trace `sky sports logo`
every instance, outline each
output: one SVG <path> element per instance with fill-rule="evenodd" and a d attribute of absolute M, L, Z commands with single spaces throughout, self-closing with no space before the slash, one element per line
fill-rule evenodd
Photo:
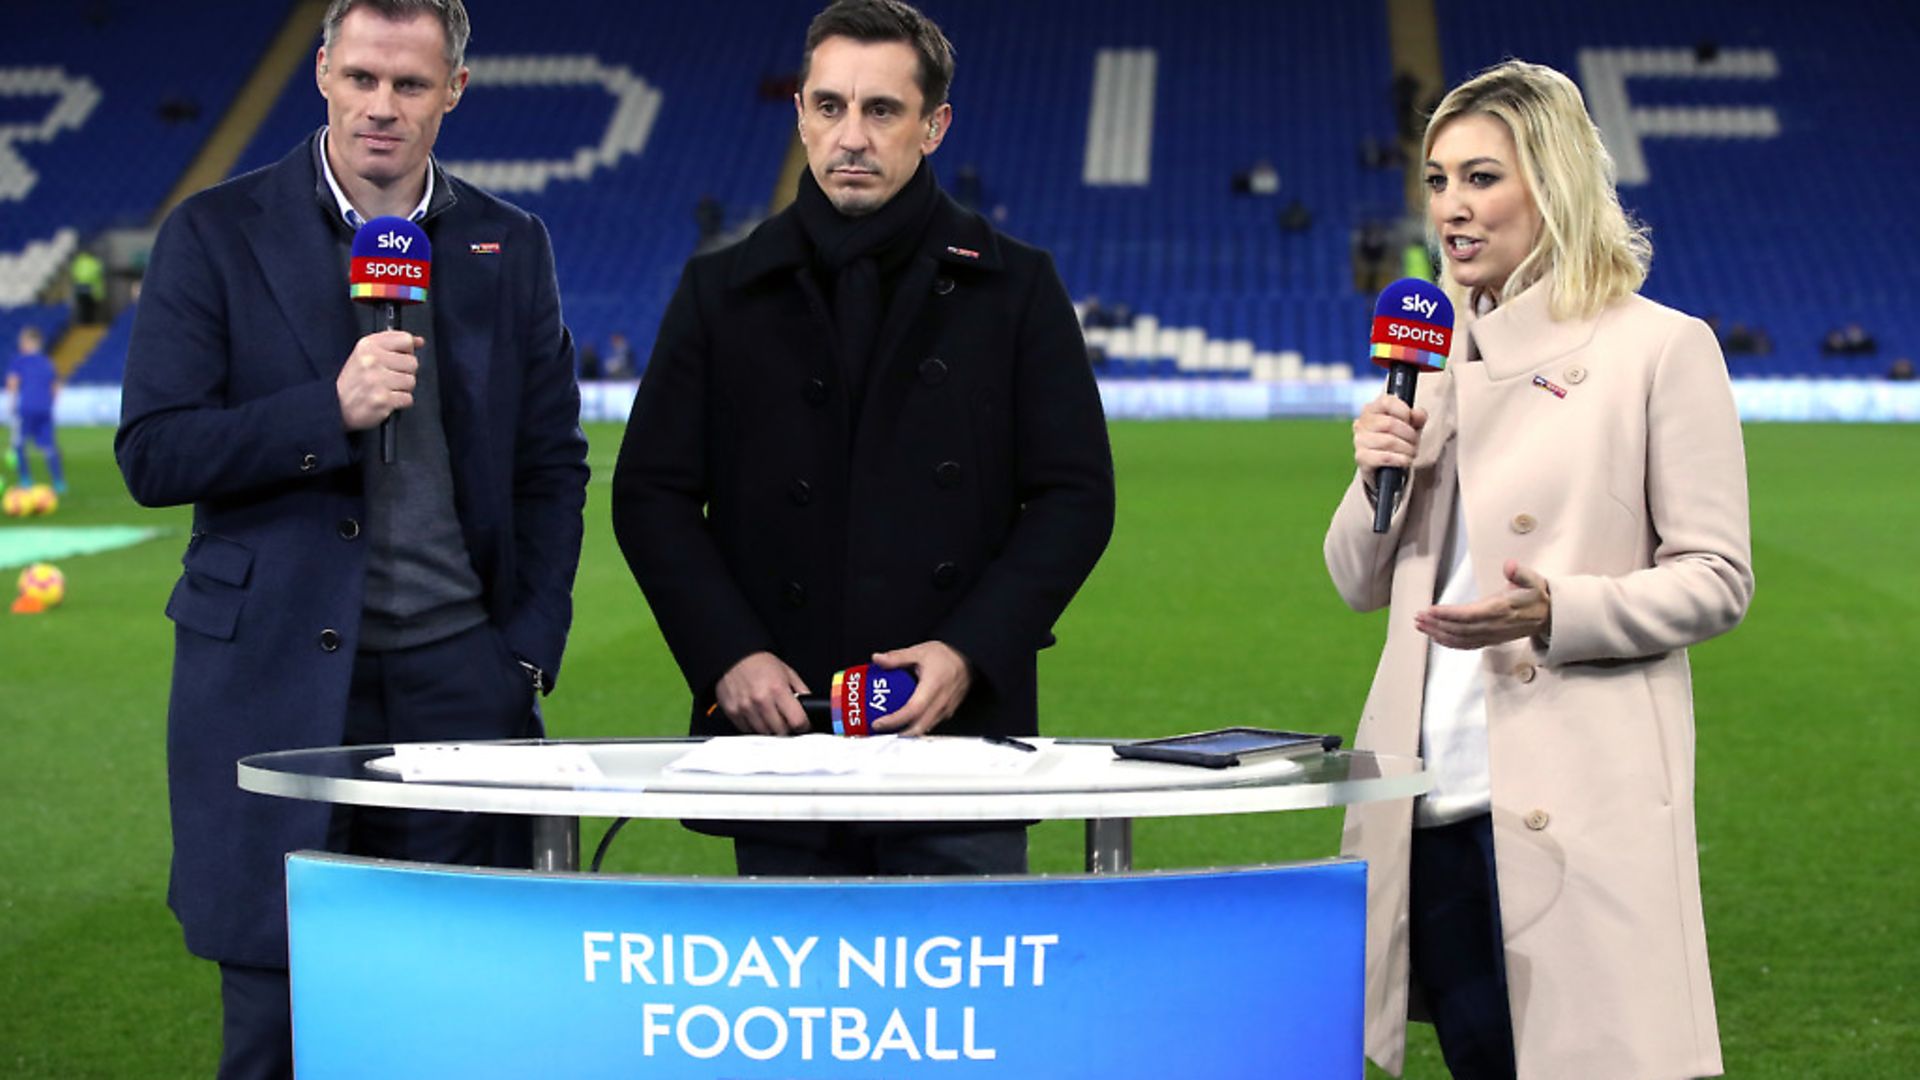
<path fill-rule="evenodd" d="M 1375 316 L 1371 339 L 1373 343 L 1385 345 L 1408 345 L 1427 351 L 1443 354 L 1448 353 L 1450 346 L 1451 328 L 1436 325 L 1394 318 L 1389 316 Z"/>
<path fill-rule="evenodd" d="M 884 672 L 872 674 L 869 682 L 871 703 L 874 711 L 883 715 L 891 711 L 889 703 L 891 692 L 889 676 Z"/>
<path fill-rule="evenodd" d="M 833 683 L 833 719 L 836 734 L 859 737 L 869 734 L 863 690 L 866 667 L 860 666 L 836 673 Z"/>
<path fill-rule="evenodd" d="M 910 698 L 917 686 L 917 679 L 906 670 L 892 669 L 867 664 L 855 666 L 836 673 L 831 684 L 830 707 L 833 730 L 836 734 L 857 737 L 873 734 L 872 723 L 897 711 Z"/>
<path fill-rule="evenodd" d="M 430 263 L 411 260 L 387 260 L 356 257 L 353 261 L 352 271 L 353 281 L 400 282 L 424 287 L 429 285 Z"/>
<path fill-rule="evenodd" d="M 349 270 L 350 295 L 355 299 L 418 303 L 425 301 L 431 275 L 431 244 L 424 232 L 413 222 L 387 215 L 368 222 L 360 227 L 353 240 Z"/>

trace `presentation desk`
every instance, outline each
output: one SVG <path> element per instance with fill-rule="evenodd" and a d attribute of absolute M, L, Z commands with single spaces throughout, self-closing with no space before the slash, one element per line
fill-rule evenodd
<path fill-rule="evenodd" d="M 1218 815 L 1320 808 L 1421 795 L 1433 782 L 1418 759 L 1341 750 L 1295 760 L 1275 759 L 1219 769 L 1116 759 L 1112 740 L 1036 739 L 1036 762 L 1017 776 L 923 777 L 736 775 L 666 773 L 665 766 L 702 740 L 677 738 L 580 741 L 604 776 L 603 786 L 404 781 L 386 764 L 394 749 L 383 745 L 285 751 L 250 756 L 238 762 L 238 785 L 250 792 L 342 804 L 514 814 L 534 817 L 534 870 L 567 871 L 579 868 L 579 818 L 585 816 L 655 819 L 942 822 L 1085 819 L 1087 872 L 1116 873 L 1131 869 L 1131 825 L 1134 818 Z"/>

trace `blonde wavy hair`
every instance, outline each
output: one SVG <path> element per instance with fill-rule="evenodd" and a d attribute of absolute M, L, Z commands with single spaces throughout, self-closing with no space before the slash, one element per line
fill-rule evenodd
<path fill-rule="evenodd" d="M 1504 302 L 1545 277 L 1551 286 L 1550 310 L 1555 319 L 1590 317 L 1614 301 L 1637 292 L 1647 276 L 1653 250 L 1646 226 L 1630 218 L 1619 202 L 1613 162 L 1574 82 L 1556 69 L 1510 59 L 1477 74 L 1447 94 L 1429 120 L 1424 135 L 1423 158 L 1430 158 L 1437 134 L 1456 118 L 1481 113 L 1502 121 L 1512 134 L 1520 161 L 1518 170 L 1543 219 L 1543 229 L 1530 254 L 1515 268 L 1494 300 Z M 1482 300 L 1454 282 L 1443 261 L 1442 284 L 1457 304 Z M 1429 242 L 1439 242 L 1429 219 Z"/>

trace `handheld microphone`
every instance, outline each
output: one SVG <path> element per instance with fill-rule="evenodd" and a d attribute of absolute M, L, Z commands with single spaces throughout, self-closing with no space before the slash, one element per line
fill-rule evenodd
<path fill-rule="evenodd" d="M 1416 278 L 1408 278 L 1395 282 L 1382 292 L 1375 306 L 1370 339 L 1372 363 L 1388 370 L 1386 390 L 1411 407 L 1415 394 L 1415 378 L 1420 372 L 1443 370 L 1451 347 L 1455 315 L 1451 302 L 1435 284 Z M 1400 467 L 1383 467 L 1377 471 L 1374 533 L 1386 533 L 1407 472 Z"/>
<path fill-rule="evenodd" d="M 829 695 L 800 695 L 800 702 L 810 720 L 830 723 L 833 734 L 856 737 L 872 734 L 873 723 L 898 711 L 909 699 L 917 687 L 917 681 L 909 671 L 864 664 L 835 672 Z"/>
<path fill-rule="evenodd" d="M 379 304 L 383 329 L 400 329 L 400 306 L 423 303 L 426 299 L 431 275 L 431 246 L 424 232 L 417 224 L 397 216 L 383 216 L 367 222 L 357 230 L 352 247 L 350 270 L 350 298 L 357 302 Z M 380 451 L 382 463 L 391 464 L 397 459 L 396 438 L 397 414 L 389 414 L 380 424 Z"/>

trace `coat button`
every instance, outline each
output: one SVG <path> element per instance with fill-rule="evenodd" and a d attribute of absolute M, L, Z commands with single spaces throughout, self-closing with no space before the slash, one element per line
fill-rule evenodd
<path fill-rule="evenodd" d="M 952 461 L 945 461 L 934 468 L 934 475 L 937 486 L 944 488 L 952 488 L 958 486 L 962 478 L 963 470 L 959 463 Z"/>
<path fill-rule="evenodd" d="M 956 564 L 952 562 L 942 562 L 935 567 L 931 576 L 932 583 L 938 589 L 947 589 L 952 587 L 959 578 L 959 570 Z"/>
<path fill-rule="evenodd" d="M 807 379 L 802 391 L 804 399 L 811 405 L 818 407 L 824 404 L 828 397 L 828 384 L 823 380 L 816 377 Z"/>
<path fill-rule="evenodd" d="M 1526 513 L 1520 513 L 1513 518 L 1510 525 L 1514 532 L 1522 535 L 1532 533 L 1536 528 L 1538 524 L 1536 517 Z"/>
<path fill-rule="evenodd" d="M 807 506 L 812 500 L 811 486 L 805 479 L 795 478 L 790 485 L 789 493 L 792 501 L 796 506 Z"/>
<path fill-rule="evenodd" d="M 931 386 L 943 383 L 948 375 L 948 366 L 941 358 L 928 358 L 919 365 L 919 377 L 923 384 Z"/>
<path fill-rule="evenodd" d="M 1573 365 L 1566 369 L 1564 374 L 1567 381 L 1571 384 L 1580 384 L 1587 376 L 1587 369 L 1580 365 Z"/>
<path fill-rule="evenodd" d="M 955 289 L 955 280 L 944 276 L 935 278 L 932 287 L 934 292 L 938 295 L 948 295 Z"/>
<path fill-rule="evenodd" d="M 302 471 L 313 471 L 317 466 L 319 460 L 316 454 L 308 453 L 303 456 L 301 460 L 300 467 Z"/>
<path fill-rule="evenodd" d="M 338 521 L 337 532 L 341 539 L 349 541 L 356 539 L 361 531 L 360 525 L 355 519 L 347 518 Z"/>
<path fill-rule="evenodd" d="M 324 651 L 329 653 L 337 651 L 340 647 L 341 641 L 339 633 L 330 627 L 321 631 L 318 638 L 319 647 Z"/>
<path fill-rule="evenodd" d="M 798 582 L 789 582 L 786 586 L 784 592 L 784 600 L 788 607 L 797 608 L 805 606 L 807 598 L 805 586 Z"/>
<path fill-rule="evenodd" d="M 1534 665 L 1527 663 L 1522 663 L 1513 669 L 1512 675 L 1523 684 L 1532 683 L 1536 675 L 1536 669 Z"/>
<path fill-rule="evenodd" d="M 1536 831 L 1544 830 L 1550 822 L 1550 816 L 1546 811 L 1539 809 L 1531 810 L 1525 817 L 1524 822 L 1527 828 Z"/>

